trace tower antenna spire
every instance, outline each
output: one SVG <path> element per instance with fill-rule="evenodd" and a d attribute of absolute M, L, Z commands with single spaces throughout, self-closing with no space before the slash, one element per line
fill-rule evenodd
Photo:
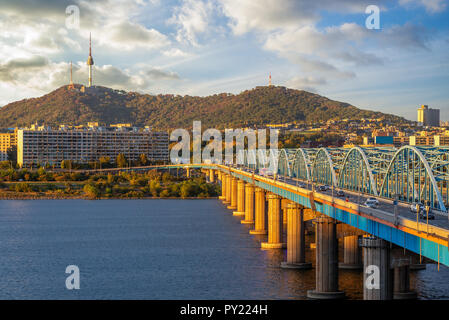
<path fill-rule="evenodd" d="M 70 63 L 70 83 L 68 87 L 69 90 L 75 89 L 73 82 L 72 73 L 72 60 Z"/>
<path fill-rule="evenodd" d="M 89 69 L 89 76 L 88 80 L 89 82 L 88 87 L 91 87 L 92 85 L 92 66 L 94 65 L 94 61 L 92 57 L 91 42 L 91 34 L 90 32 L 89 39 L 89 55 L 87 60 L 87 64 Z"/>

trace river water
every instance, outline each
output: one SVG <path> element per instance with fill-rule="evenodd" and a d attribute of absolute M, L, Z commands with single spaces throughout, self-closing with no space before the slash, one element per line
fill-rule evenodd
<path fill-rule="evenodd" d="M 315 288 L 315 274 L 313 269 L 308 271 L 286 270 L 279 268 L 280 262 L 284 260 L 285 251 L 276 250 L 266 251 L 260 249 L 260 242 L 265 238 L 248 235 L 248 226 L 240 224 L 238 219 L 217 200 L 1 200 L 0 202 L 0 299 L 305 299 L 307 290 Z M 427 270 L 412 272 L 411 281 L 421 299 L 449 299 L 449 267 L 428 265 Z M 340 288 L 352 299 L 362 299 L 362 273 L 352 271 L 340 271 Z M 76 265 L 80 271 L 80 290 L 67 290 L 65 283 L 68 276 L 65 272 L 68 265 Z M 309 250 L 306 258 L 314 263 L 314 251 Z"/>

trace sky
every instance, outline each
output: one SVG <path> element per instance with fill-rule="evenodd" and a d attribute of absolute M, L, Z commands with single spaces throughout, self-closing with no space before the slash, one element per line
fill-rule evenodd
<path fill-rule="evenodd" d="M 273 84 L 314 92 L 332 99 L 349 103 L 360 108 L 396 114 L 416 121 L 416 110 L 422 103 L 441 110 L 441 120 L 449 122 L 449 10 L 448 0 L 185 0 L 0 0 L 0 105 L 26 98 L 41 96 L 69 82 L 70 61 L 73 62 L 74 83 L 87 84 L 87 68 L 86 63 L 91 32 L 94 64 L 94 84 L 130 91 L 153 94 L 207 95 L 228 92 L 236 94 L 248 89 L 268 84 L 268 76 L 271 71 Z M 373 11 L 365 11 L 370 4 L 379 7 L 379 29 L 369 29 L 365 25 Z"/>

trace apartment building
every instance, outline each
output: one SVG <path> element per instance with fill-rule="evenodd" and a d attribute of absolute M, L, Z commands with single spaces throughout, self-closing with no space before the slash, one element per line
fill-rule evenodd
<path fill-rule="evenodd" d="M 15 149 L 17 145 L 17 132 L 15 131 L 16 132 L 0 133 L 0 161 L 4 161 L 9 160 L 8 157 L 8 152 L 13 152 Z"/>
<path fill-rule="evenodd" d="M 152 131 L 148 128 L 141 129 L 134 127 L 99 127 L 91 126 L 87 128 L 61 128 L 57 130 L 46 127 L 33 127 L 29 129 L 20 129 L 17 133 L 17 163 L 21 166 L 29 166 L 37 163 L 42 164 L 59 165 L 62 160 L 70 160 L 76 163 L 85 163 L 97 161 L 102 157 L 110 157 L 111 160 L 115 160 L 119 153 L 123 153 L 128 160 L 138 160 L 141 154 L 145 154 L 149 161 L 169 161 L 169 133 Z"/>

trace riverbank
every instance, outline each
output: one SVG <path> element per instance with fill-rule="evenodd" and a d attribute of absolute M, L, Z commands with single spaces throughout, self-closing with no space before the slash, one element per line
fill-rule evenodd
<path fill-rule="evenodd" d="M 122 172 L 114 174 L 62 173 L 47 172 L 42 168 L 35 172 L 31 173 L 26 170 L 8 170 L 0 172 L 0 199 L 4 200 L 47 199 L 214 199 L 219 195 L 220 189 L 219 184 L 207 182 L 204 176 L 188 177 L 153 171 L 140 173 L 134 172 Z"/>
<path fill-rule="evenodd" d="M 218 196 L 204 197 L 188 197 L 184 198 L 180 197 L 154 197 L 150 196 L 142 197 L 98 197 L 93 199 L 86 196 L 70 195 L 52 195 L 44 194 L 40 195 L 32 194 L 0 194 L 0 200 L 203 200 L 218 199 Z"/>

